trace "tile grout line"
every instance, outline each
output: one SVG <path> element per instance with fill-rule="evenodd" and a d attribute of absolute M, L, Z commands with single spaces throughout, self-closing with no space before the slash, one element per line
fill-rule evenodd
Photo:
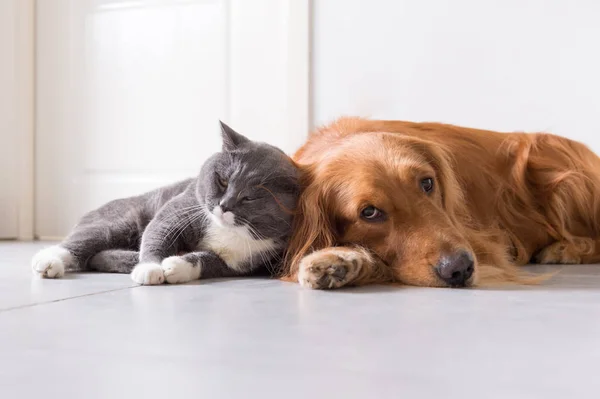
<path fill-rule="evenodd" d="M 142 285 L 133 285 L 130 286 L 113 289 L 91 293 L 79 295 L 47 301 L 35 303 L 16 306 L 3 309 L 0 309 L 0 313 L 16 310 L 28 308 L 42 305 L 65 301 L 72 299 L 76 299 L 86 297 L 108 293 L 113 292 L 140 287 Z"/>

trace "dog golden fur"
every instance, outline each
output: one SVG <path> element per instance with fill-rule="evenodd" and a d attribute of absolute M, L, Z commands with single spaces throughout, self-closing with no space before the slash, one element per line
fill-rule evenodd
<path fill-rule="evenodd" d="M 351 285 L 392 282 L 424 286 L 459 287 L 491 283 L 532 281 L 517 268 L 531 261 L 564 264 L 600 262 L 600 159 L 583 144 L 550 134 L 501 133 L 442 124 L 343 118 L 313 133 L 293 157 L 304 171 L 304 191 L 301 197 L 284 273 L 285 277 L 311 288 L 328 289 Z"/>

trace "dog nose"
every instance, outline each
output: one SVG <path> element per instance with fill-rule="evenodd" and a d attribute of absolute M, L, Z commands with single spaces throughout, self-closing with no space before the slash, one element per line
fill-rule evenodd
<path fill-rule="evenodd" d="M 469 278 L 471 277 L 474 271 L 474 262 L 473 257 L 468 251 L 458 251 L 448 255 L 442 255 L 435 269 L 438 276 L 446 283 L 453 287 L 464 287 Z"/>

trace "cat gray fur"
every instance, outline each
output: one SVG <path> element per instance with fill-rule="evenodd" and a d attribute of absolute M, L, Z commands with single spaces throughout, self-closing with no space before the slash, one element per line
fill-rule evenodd
<path fill-rule="evenodd" d="M 291 233 L 293 213 L 299 193 L 298 171 L 289 157 L 276 147 L 263 143 L 253 142 L 221 123 L 223 145 L 222 152 L 216 153 L 205 162 L 197 178 L 188 179 L 135 197 L 115 200 L 85 215 L 65 240 L 58 246 L 40 251 L 31 262 L 34 272 L 44 277 L 61 277 L 65 271 L 93 270 L 103 272 L 132 273 L 133 280 L 142 284 L 159 284 L 165 281 L 176 283 L 200 278 L 225 277 L 248 275 L 267 269 L 272 273 L 276 272 Z"/>

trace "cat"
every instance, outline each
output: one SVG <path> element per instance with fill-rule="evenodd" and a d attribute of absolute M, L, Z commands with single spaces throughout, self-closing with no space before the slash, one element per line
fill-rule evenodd
<path fill-rule="evenodd" d="M 291 233 L 293 214 L 299 194 L 299 171 L 290 158 L 280 149 L 271 145 L 252 141 L 221 122 L 222 150 L 209 158 L 202 167 L 198 177 L 189 179 L 137 196 L 115 200 L 85 215 L 65 240 L 58 245 L 41 250 L 32 259 L 33 273 L 45 278 L 61 278 L 66 271 L 80 271 L 87 270 L 118 273 L 130 273 L 133 281 L 144 286 L 166 283 L 183 283 L 202 278 L 245 276 L 263 271 L 276 273 Z"/>

